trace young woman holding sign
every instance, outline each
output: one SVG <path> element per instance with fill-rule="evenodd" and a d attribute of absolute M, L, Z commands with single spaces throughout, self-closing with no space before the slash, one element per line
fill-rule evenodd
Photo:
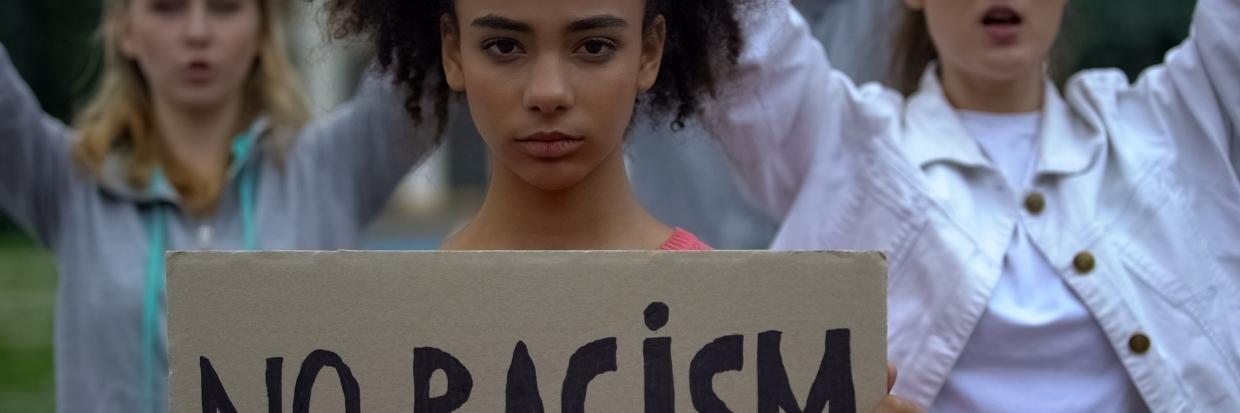
<path fill-rule="evenodd" d="M 72 130 L 44 113 L 0 47 L 0 208 L 57 255 L 60 274 L 55 326 L 57 409 L 63 412 L 157 412 L 166 410 L 165 387 L 167 374 L 163 319 L 163 259 L 165 250 L 218 249 L 334 249 L 354 246 L 366 222 L 379 210 L 400 179 L 430 147 L 430 132 L 418 141 L 397 96 L 382 92 L 381 82 L 371 82 L 359 98 L 331 116 L 308 124 L 281 38 L 284 2 L 277 0 L 107 0 L 102 32 L 105 59 L 101 87 Z"/>
<path fill-rule="evenodd" d="M 411 102 L 432 101 L 440 118 L 453 93 L 463 93 L 475 122 L 492 153 L 492 185 L 479 216 L 445 243 L 447 249 L 529 250 L 582 249 L 709 249 L 690 235 L 668 227 L 650 217 L 636 201 L 628 184 L 621 147 L 639 101 L 654 111 L 672 111 L 678 124 L 693 116 L 717 88 L 719 76 L 734 66 L 742 37 L 735 17 L 742 1 L 610 0 L 471 0 L 410 2 L 399 0 L 331 0 L 338 36 L 367 33 L 374 41 L 381 60 L 410 91 Z M 902 400 L 888 396 L 878 411 L 917 411 Z M 412 104 L 415 119 L 424 111 Z"/>
<path fill-rule="evenodd" d="M 1238 0 L 1199 0 L 1191 37 L 1133 83 L 1116 70 L 1087 71 L 1074 77 L 1060 93 L 1046 73 L 1067 0 L 904 0 L 905 15 L 894 63 L 899 91 L 872 84 L 859 87 L 832 67 L 800 16 L 785 2 L 750 17 L 745 51 L 733 82 L 742 90 L 707 111 L 705 126 L 720 138 L 747 181 L 767 207 L 785 221 L 773 247 L 780 249 L 876 249 L 890 251 L 890 357 L 904 373 L 894 392 L 937 411 L 1029 411 L 1098 412 L 1240 411 L 1240 245 L 1240 9 Z"/>

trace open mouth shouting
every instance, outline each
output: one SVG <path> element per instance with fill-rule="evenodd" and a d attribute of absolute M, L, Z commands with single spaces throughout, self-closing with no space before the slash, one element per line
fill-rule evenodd
<path fill-rule="evenodd" d="M 1001 46 L 1006 46 L 1014 43 L 1018 40 L 1022 27 L 1023 19 L 1021 15 L 1010 7 L 1002 6 L 997 6 L 988 10 L 981 18 L 981 22 L 988 36 L 997 44 Z"/>

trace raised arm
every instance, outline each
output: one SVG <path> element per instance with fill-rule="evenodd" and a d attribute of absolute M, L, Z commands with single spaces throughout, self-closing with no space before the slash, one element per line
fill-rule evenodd
<path fill-rule="evenodd" d="M 1120 96 L 1121 109 L 1126 119 L 1136 122 L 1153 122 L 1153 129 L 1170 131 L 1175 145 L 1180 147 L 1183 154 L 1191 156 L 1197 166 L 1204 163 L 1222 166 L 1233 176 L 1240 180 L 1240 69 L 1240 0 L 1199 0 L 1189 39 L 1168 53 L 1164 64 L 1147 70 L 1130 90 Z"/>
<path fill-rule="evenodd" d="M 728 80 L 719 100 L 710 105 L 705 112 L 704 126 L 715 138 L 719 139 L 751 193 L 775 218 L 782 219 L 787 213 L 815 162 L 827 162 L 844 157 L 854 148 L 844 138 L 861 139 L 873 138 L 890 114 L 875 113 L 872 109 L 891 109 L 899 106 L 899 96 L 874 84 L 858 89 L 845 74 L 833 69 L 821 44 L 811 33 L 803 17 L 785 0 L 764 1 L 745 14 L 744 30 L 745 44 L 737 69 Z"/>
<path fill-rule="evenodd" d="M 67 126 L 44 112 L 32 92 L 16 71 L 4 47 L 0 44 L 0 209 L 25 230 L 46 246 L 53 247 L 59 218 L 60 204 L 72 178 L 74 165 L 71 154 L 72 132 Z"/>
<path fill-rule="evenodd" d="M 1240 251 L 1237 247 L 1240 232 L 1240 0 L 1200 0 L 1197 4 L 1190 36 L 1186 41 L 1168 53 L 1164 64 L 1147 70 L 1132 87 L 1119 94 L 1120 113 L 1131 131 L 1158 131 L 1157 135 L 1146 139 L 1165 139 L 1166 147 L 1175 148 L 1183 178 L 1174 189 L 1192 194 L 1193 212 L 1201 223 L 1194 236 L 1204 240 L 1227 276 L 1220 279 L 1220 291 L 1240 291 Z M 1225 329 L 1231 343 L 1240 343 L 1240 318 L 1231 316 L 1231 328 Z M 1240 300 L 1233 299 L 1228 302 L 1233 309 L 1240 311 Z"/>
<path fill-rule="evenodd" d="M 341 202 L 356 202 L 358 224 L 364 224 L 382 209 L 386 201 L 404 176 L 436 147 L 430 120 L 416 127 L 404 107 L 404 95 L 391 83 L 390 78 L 380 75 L 372 69 L 367 72 L 357 93 L 352 99 L 328 115 L 313 122 L 304 130 L 294 156 L 307 156 L 314 161 L 309 166 L 318 190 L 327 191 Z"/>

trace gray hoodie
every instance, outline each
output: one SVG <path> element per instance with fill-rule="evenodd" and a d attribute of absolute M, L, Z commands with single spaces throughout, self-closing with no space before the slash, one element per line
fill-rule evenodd
<path fill-rule="evenodd" d="M 67 126 L 45 114 L 0 45 L 0 208 L 58 257 L 59 283 L 55 317 L 55 353 L 57 408 L 58 412 L 165 412 L 167 368 L 163 303 L 163 252 L 169 250 L 219 250 L 268 249 L 276 250 L 337 249 L 355 247 L 366 223 L 378 213 L 401 178 L 433 147 L 427 129 L 415 129 L 390 85 L 373 76 L 366 81 L 358 97 L 330 115 L 313 121 L 294 137 L 278 139 L 261 120 L 235 141 L 229 179 L 214 215 L 200 220 L 183 212 L 177 193 L 160 178 L 147 188 L 133 189 L 122 180 L 124 152 L 114 153 L 97 179 L 74 161 L 70 151 L 76 136 Z"/>

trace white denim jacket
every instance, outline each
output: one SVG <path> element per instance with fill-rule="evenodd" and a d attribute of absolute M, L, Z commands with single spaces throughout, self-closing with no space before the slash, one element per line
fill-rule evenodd
<path fill-rule="evenodd" d="M 1090 70 L 1074 77 L 1061 93 L 1048 83 L 1034 186 L 1012 191 L 962 126 L 931 68 L 917 94 L 908 98 L 875 84 L 858 87 L 845 75 L 832 69 L 822 48 L 786 0 L 751 11 L 746 22 L 747 43 L 729 92 L 707 111 L 704 125 L 721 141 L 756 198 L 785 222 L 773 246 L 777 249 L 863 249 L 889 252 L 889 359 L 901 369 L 894 393 L 927 407 L 933 402 L 989 301 L 1018 219 L 1024 221 L 1031 239 L 1096 318 L 1151 412 L 1240 412 L 1240 138 L 1240 0 L 1199 0 L 1191 37 L 1132 85 L 1119 70 Z"/>

